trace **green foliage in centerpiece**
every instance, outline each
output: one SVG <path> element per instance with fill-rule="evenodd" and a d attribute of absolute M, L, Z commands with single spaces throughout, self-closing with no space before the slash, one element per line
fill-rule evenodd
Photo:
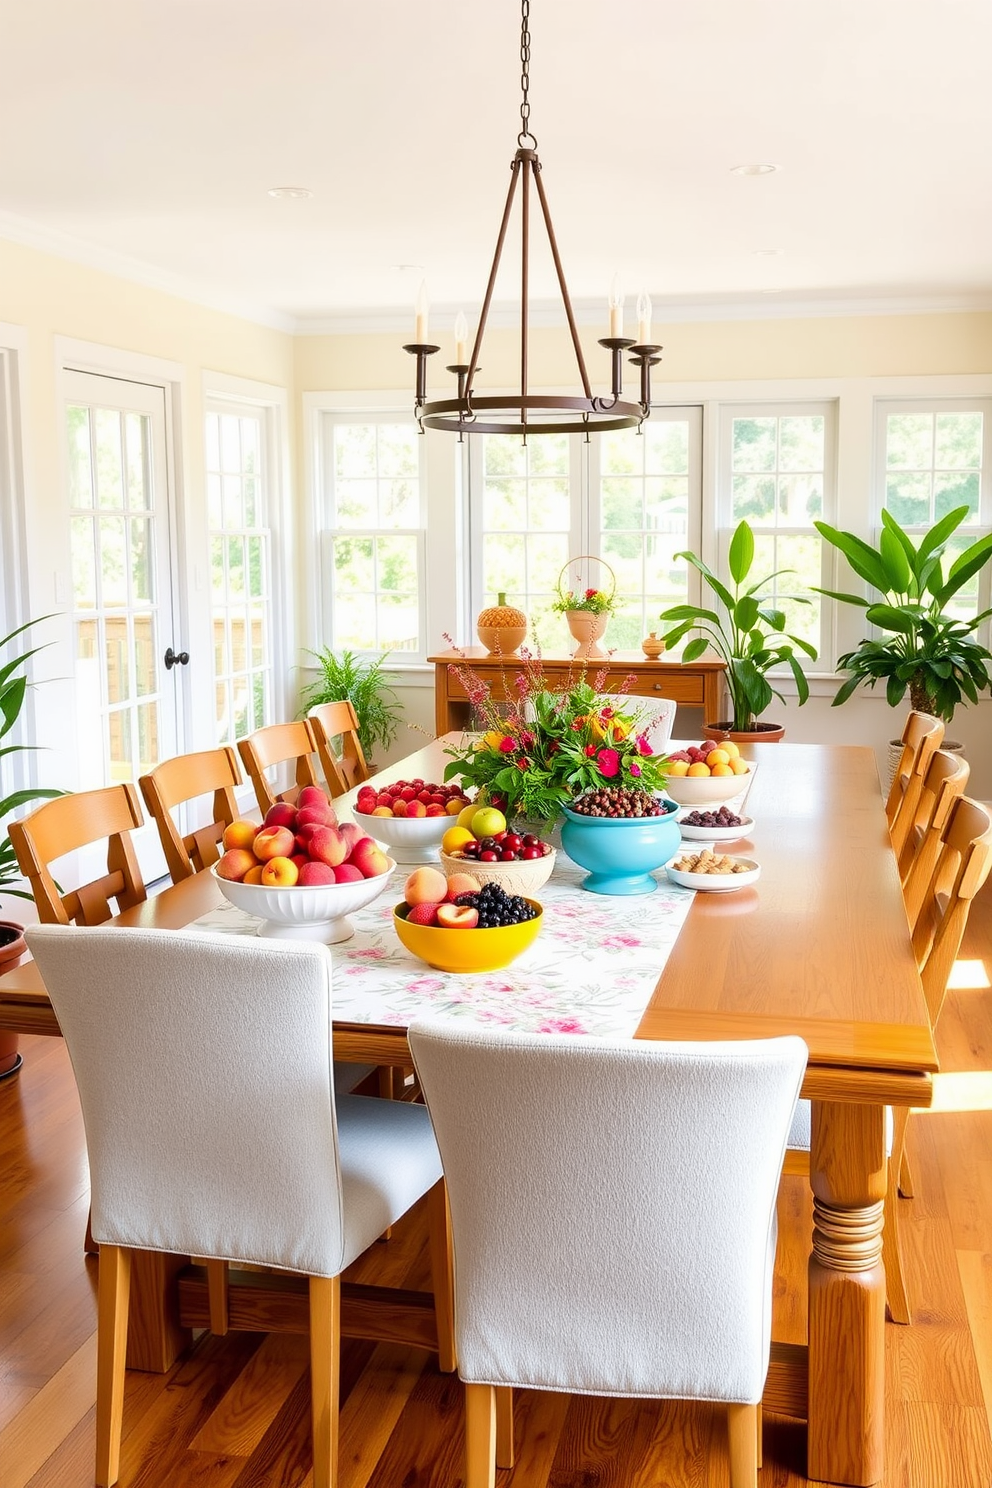
<path fill-rule="evenodd" d="M 522 652 L 523 664 L 511 683 L 504 677 L 504 690 L 510 701 L 503 706 L 492 699 L 489 687 L 466 666 L 451 667 L 485 727 L 466 747 L 446 751 L 453 757 L 445 770 L 445 781 L 456 776 L 481 793 L 509 817 L 552 823 L 571 798 L 604 786 L 639 786 L 651 792 L 664 788 L 666 772 L 664 757 L 654 754 L 640 727 L 639 710 L 625 698 L 621 706 L 605 688 L 606 672 L 597 673 L 594 684 L 569 676 L 561 693 L 548 689 L 539 660 Z M 619 686 L 622 693 L 634 680 L 628 677 Z"/>

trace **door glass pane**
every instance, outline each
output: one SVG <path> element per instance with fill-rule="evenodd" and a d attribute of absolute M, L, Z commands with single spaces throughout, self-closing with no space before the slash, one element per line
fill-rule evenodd
<path fill-rule="evenodd" d="M 92 477 L 89 409 L 70 406 L 67 410 L 68 447 L 69 451 L 69 489 L 71 506 L 88 508 L 93 506 L 94 498 Z"/>
<path fill-rule="evenodd" d="M 98 408 L 95 412 L 95 432 L 98 498 L 102 508 L 123 508 L 122 450 L 121 445 L 121 416 L 117 410 Z"/>

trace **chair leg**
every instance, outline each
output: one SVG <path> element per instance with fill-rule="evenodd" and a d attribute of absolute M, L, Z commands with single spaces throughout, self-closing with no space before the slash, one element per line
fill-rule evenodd
<path fill-rule="evenodd" d="M 338 1468 L 339 1396 L 340 1382 L 340 1278 L 311 1277 L 309 1281 L 310 1342 L 313 1455 L 313 1488 L 333 1488 L 337 1481 Z"/>
<path fill-rule="evenodd" d="M 465 1384 L 466 1419 L 466 1473 L 465 1488 L 495 1488 L 496 1457 L 496 1391 L 491 1385 Z"/>
<path fill-rule="evenodd" d="M 497 1467 L 503 1469 L 512 1469 L 515 1461 L 513 1416 L 513 1387 L 506 1386 L 495 1388 L 496 1418 L 496 1437 L 495 1458 Z"/>
<path fill-rule="evenodd" d="M 898 1193 L 905 1198 L 911 1198 L 915 1196 L 915 1186 L 911 1166 L 907 1154 L 904 1150 L 899 1168 L 898 1185 Z"/>
<path fill-rule="evenodd" d="M 110 1488 L 118 1480 L 122 1422 L 131 1261 L 131 1252 L 119 1246 L 103 1245 L 100 1249 L 98 1285 L 96 1465 L 96 1488 Z"/>
<path fill-rule="evenodd" d="M 729 1404 L 727 1410 L 730 1468 L 730 1488 L 757 1488 L 758 1459 L 757 1452 L 757 1419 L 759 1407 L 752 1404 Z"/>
<path fill-rule="evenodd" d="M 208 1301 L 211 1333 L 222 1336 L 229 1331 L 229 1301 L 228 1264 L 225 1260 L 215 1259 L 206 1259 L 205 1266 L 207 1277 Z"/>
<path fill-rule="evenodd" d="M 883 1244 L 882 1257 L 885 1270 L 886 1300 L 891 1322 L 908 1326 L 912 1320 L 904 1274 L 899 1233 L 899 1207 L 896 1189 L 897 1166 L 894 1155 L 889 1164 L 889 1174 L 884 1206 L 882 1240 Z"/>
<path fill-rule="evenodd" d="M 432 1281 L 435 1303 L 435 1315 L 438 1343 L 439 1370 L 445 1373 L 454 1373 L 456 1366 L 454 1331 L 454 1286 L 450 1214 L 445 1182 L 442 1178 L 430 1191 L 427 1197 L 429 1244 Z"/>
<path fill-rule="evenodd" d="M 99 1247 L 93 1238 L 92 1231 L 92 1210 L 88 1210 L 86 1227 L 84 1239 L 84 1253 L 90 1255 L 99 1256 Z"/>
<path fill-rule="evenodd" d="M 893 1142 L 891 1158 L 893 1172 L 897 1177 L 898 1192 L 909 1199 L 914 1196 L 914 1185 L 911 1168 L 906 1151 L 906 1141 L 910 1112 L 908 1108 L 893 1108 Z"/>
<path fill-rule="evenodd" d="M 759 1402 L 756 1408 L 756 1443 L 757 1467 L 760 1471 L 763 1465 L 763 1408 L 761 1403 Z"/>

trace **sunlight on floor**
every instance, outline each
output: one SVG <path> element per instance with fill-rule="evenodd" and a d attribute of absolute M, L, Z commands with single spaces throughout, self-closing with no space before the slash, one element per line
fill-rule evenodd
<path fill-rule="evenodd" d="M 985 964 L 981 959 L 958 959 L 953 966 L 947 985 L 949 989 L 976 989 L 989 988 L 991 984 Z"/>

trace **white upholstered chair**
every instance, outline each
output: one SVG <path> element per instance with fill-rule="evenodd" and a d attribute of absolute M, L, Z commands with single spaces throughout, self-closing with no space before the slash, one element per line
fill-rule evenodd
<path fill-rule="evenodd" d="M 427 1112 L 415 1104 L 331 1093 L 331 959 L 324 945 L 140 929 L 38 927 L 27 932 L 71 1056 L 82 1107 L 92 1182 L 92 1230 L 100 1246 L 99 1276 L 96 1481 L 104 1488 L 118 1479 L 131 1250 L 155 1250 L 276 1267 L 309 1276 L 314 1468 L 314 1488 L 330 1488 L 336 1477 L 341 1271 L 425 1194 L 431 1193 L 430 1214 L 446 1242 L 445 1204 L 440 1161 Z M 450 1281 L 446 1243 L 432 1245 L 442 1367 L 451 1369 Z"/>
<path fill-rule="evenodd" d="M 664 754 L 672 735 L 676 718 L 677 704 L 674 700 L 661 697 L 651 697 L 632 694 L 608 694 L 608 704 L 621 711 L 633 714 L 638 720 L 639 731 L 643 733 L 655 754 Z"/>
<path fill-rule="evenodd" d="M 728 1410 L 732 1488 L 755 1484 L 759 1454 L 760 1402 L 769 1360 L 776 1199 L 786 1138 L 806 1064 L 807 1046 L 797 1037 L 745 1043 L 671 1044 L 515 1033 L 435 1018 L 412 1023 L 408 1039 L 440 1147 L 450 1202 L 455 1260 L 455 1338 L 459 1373 L 467 1386 L 467 1488 L 493 1488 L 495 1463 L 512 1464 L 512 1429 L 506 1430 L 513 1387 L 614 1396 L 721 1401 Z"/>

